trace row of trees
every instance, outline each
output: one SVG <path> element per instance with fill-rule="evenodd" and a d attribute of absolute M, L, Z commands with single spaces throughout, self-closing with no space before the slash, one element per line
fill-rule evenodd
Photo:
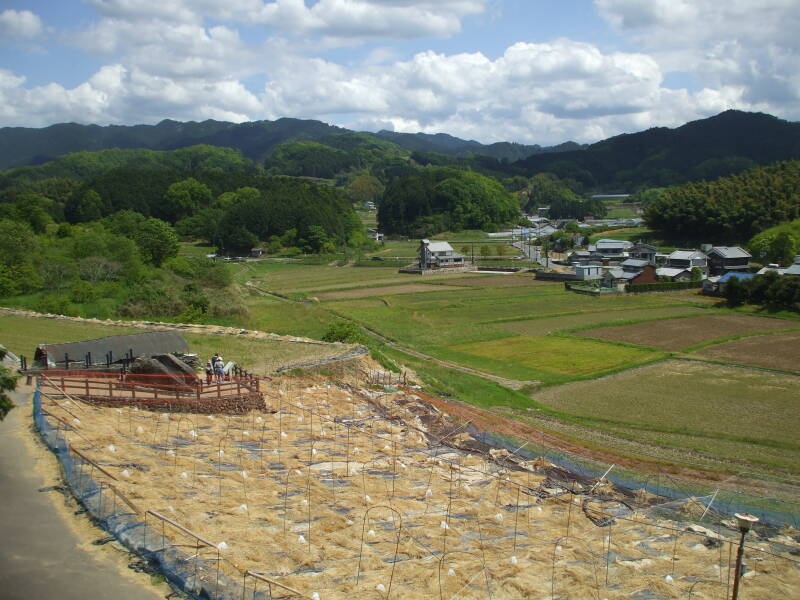
<path fill-rule="evenodd" d="M 800 276 L 792 275 L 780 275 L 773 271 L 767 271 L 766 273 L 752 278 L 742 280 L 732 276 L 728 281 L 725 292 L 725 296 L 729 305 L 734 307 L 744 304 L 764 305 L 774 309 L 781 309 L 800 310 Z"/>

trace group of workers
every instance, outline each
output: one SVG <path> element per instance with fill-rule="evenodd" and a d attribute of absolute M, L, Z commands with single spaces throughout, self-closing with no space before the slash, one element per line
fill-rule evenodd
<path fill-rule="evenodd" d="M 212 358 L 207 361 L 205 366 L 206 382 L 210 384 L 214 381 L 225 381 L 224 362 L 219 353 L 215 353 Z"/>

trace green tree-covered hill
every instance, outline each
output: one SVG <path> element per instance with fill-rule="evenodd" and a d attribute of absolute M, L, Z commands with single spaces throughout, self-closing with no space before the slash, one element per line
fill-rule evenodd
<path fill-rule="evenodd" d="M 563 178 L 573 178 L 583 183 L 586 187 L 610 190 L 632 191 L 641 187 L 655 187 L 716 178 L 741 172 L 749 168 L 782 160 L 800 158 L 800 124 L 786 121 L 761 113 L 750 113 L 730 110 L 713 117 L 688 123 L 675 129 L 655 128 L 642 132 L 617 136 L 595 143 L 581 150 L 552 154 L 538 154 L 511 165 L 518 172 L 530 176 L 542 172 L 551 172 Z"/>
<path fill-rule="evenodd" d="M 768 228 L 797 219 L 800 215 L 800 160 L 780 162 L 709 182 L 701 181 L 668 188 L 654 198 L 646 207 L 645 219 L 649 227 L 660 232 L 667 238 L 730 243 L 744 243 L 756 234 Z"/>

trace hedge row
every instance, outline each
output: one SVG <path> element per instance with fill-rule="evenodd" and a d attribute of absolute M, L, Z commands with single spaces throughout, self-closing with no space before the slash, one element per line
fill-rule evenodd
<path fill-rule="evenodd" d="M 689 289 L 702 287 L 702 281 L 699 280 L 695 281 L 685 281 L 630 284 L 626 284 L 626 291 L 630 293 L 638 293 L 656 291 L 664 291 Z"/>

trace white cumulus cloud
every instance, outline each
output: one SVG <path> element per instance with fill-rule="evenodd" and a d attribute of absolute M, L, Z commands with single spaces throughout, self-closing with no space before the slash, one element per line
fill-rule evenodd
<path fill-rule="evenodd" d="M 43 26 L 40 17 L 34 13 L 28 10 L 23 10 L 19 11 L 11 9 L 6 9 L 0 13 L 0 37 L 11 38 L 33 38 L 41 34 L 43 30 Z"/>
<path fill-rule="evenodd" d="M 594 0 L 600 13 L 611 23 L 653 56 L 665 71 L 690 72 L 707 86 L 728 94 L 735 89 L 739 90 L 739 99 L 742 105 L 761 109 L 790 118 L 800 118 L 800 35 L 800 12 L 796 0 L 661 0 L 642 2 L 635 0 Z"/>

